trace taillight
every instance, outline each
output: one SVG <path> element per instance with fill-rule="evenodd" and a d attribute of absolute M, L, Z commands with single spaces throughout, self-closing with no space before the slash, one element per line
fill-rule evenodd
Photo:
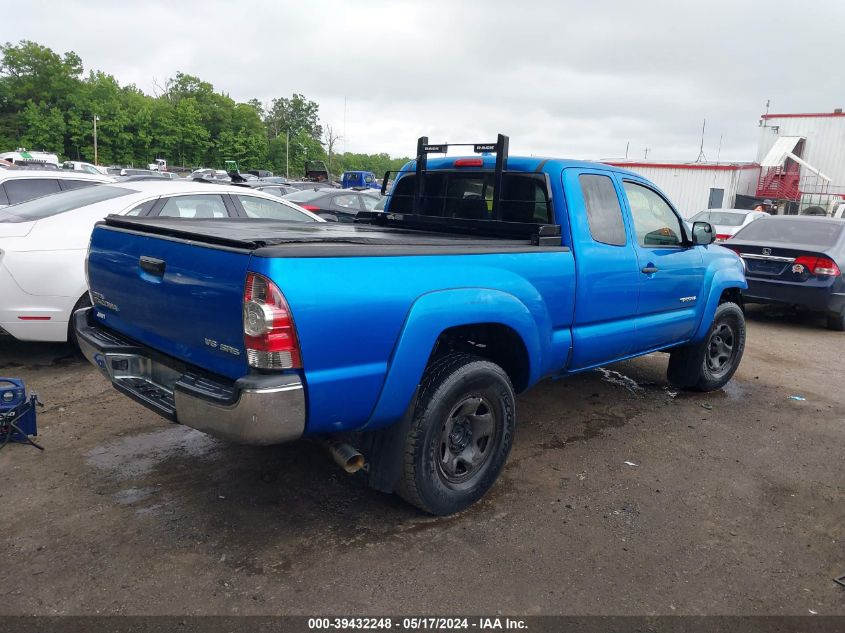
<path fill-rule="evenodd" d="M 314 212 L 319 211 L 320 209 L 321 208 L 313 205 L 298 205 L 302 208 L 309 211 Z"/>
<path fill-rule="evenodd" d="M 716 234 L 715 239 L 716 242 L 719 242 L 729 240 L 732 236 L 729 234 Z"/>
<path fill-rule="evenodd" d="M 795 259 L 793 263 L 793 271 L 796 266 L 804 266 L 810 274 L 822 276 L 838 276 L 842 273 L 834 261 L 825 257 L 802 256 Z"/>
<path fill-rule="evenodd" d="M 247 276 L 244 293 L 243 313 L 244 338 L 249 366 L 261 369 L 289 369 L 302 367 L 300 350 L 290 310 L 280 290 L 269 280 L 258 274 L 249 272 Z"/>

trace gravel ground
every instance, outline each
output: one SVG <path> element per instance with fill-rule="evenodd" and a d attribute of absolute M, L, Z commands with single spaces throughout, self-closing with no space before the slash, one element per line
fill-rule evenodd
<path fill-rule="evenodd" d="M 737 375 L 724 391 L 711 394 L 678 393 L 665 382 L 666 355 L 656 354 L 561 381 L 546 381 L 520 397 L 516 443 L 503 476 L 485 500 L 459 516 L 440 520 L 422 515 L 397 498 L 373 491 L 339 471 L 320 447 L 308 442 L 265 448 L 234 446 L 167 422 L 120 395 L 67 346 L 21 344 L 0 339 L 0 375 L 23 377 L 47 405 L 39 413 L 39 438 L 46 452 L 15 444 L 0 452 L 0 612 L 10 614 L 431 614 L 476 613 L 551 614 L 845 614 L 845 590 L 831 579 L 845 573 L 845 391 L 842 386 L 845 334 L 826 331 L 814 316 L 751 308 L 746 356 Z"/>

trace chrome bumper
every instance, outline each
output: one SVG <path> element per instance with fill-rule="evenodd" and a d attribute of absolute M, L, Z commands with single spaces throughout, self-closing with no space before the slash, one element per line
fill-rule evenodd
<path fill-rule="evenodd" d="M 152 350 L 134 343 L 111 331 L 88 322 L 89 308 L 74 313 L 74 326 L 81 351 L 113 384 L 115 388 L 150 409 L 171 420 L 233 442 L 255 445 L 279 444 L 299 438 L 304 432 L 306 416 L 304 389 L 300 377 L 294 374 L 249 376 L 233 382 L 225 378 L 200 375 L 175 359 L 163 356 Z"/>

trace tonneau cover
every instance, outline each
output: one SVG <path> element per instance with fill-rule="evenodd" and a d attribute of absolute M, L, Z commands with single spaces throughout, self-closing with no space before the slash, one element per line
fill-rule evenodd
<path fill-rule="evenodd" d="M 447 253 L 464 252 L 469 253 L 510 252 L 548 250 L 562 250 L 562 246 L 551 249 L 532 246 L 530 240 L 494 238 L 439 233 L 356 224 L 290 222 L 244 218 L 194 219 L 163 217 L 126 217 L 113 215 L 106 218 L 105 224 L 112 227 L 232 248 L 256 251 L 257 256 L 299 257 L 356 256 L 361 255 Z"/>

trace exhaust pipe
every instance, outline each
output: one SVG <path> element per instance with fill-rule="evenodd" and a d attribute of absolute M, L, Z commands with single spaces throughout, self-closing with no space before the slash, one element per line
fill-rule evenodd
<path fill-rule="evenodd" d="M 348 443 L 344 442 L 329 440 L 325 444 L 334 461 L 348 474 L 353 474 L 363 468 L 365 464 L 364 456 L 355 448 Z"/>

